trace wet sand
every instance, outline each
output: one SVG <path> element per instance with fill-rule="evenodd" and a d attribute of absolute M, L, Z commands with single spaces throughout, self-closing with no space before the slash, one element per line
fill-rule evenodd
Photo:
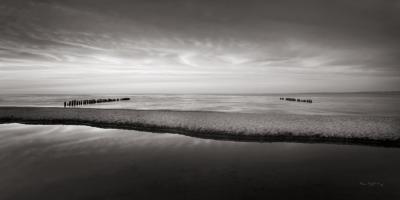
<path fill-rule="evenodd" d="M 357 116 L 335 115 L 330 116 L 265 113 L 266 114 L 212 112 L 206 111 L 182 111 L 160 110 L 130 110 L 126 109 L 60 108 L 20 107 L 0 107 L 0 123 L 52 124 L 77 125 L 88 125 L 96 127 L 138 130 L 142 131 L 176 133 L 203 138 L 246 141 L 271 141 L 337 143 L 364 144 L 369 145 L 400 147 L 400 116 Z"/>
<path fill-rule="evenodd" d="M 160 134 L 126 130 L 103 129 L 84 126 L 0 124 L 0 199 L 400 199 L 400 163 L 400 148 L 390 148 L 350 145 L 288 143 L 284 142 L 268 143 L 224 141 L 196 138 L 174 134 Z"/>

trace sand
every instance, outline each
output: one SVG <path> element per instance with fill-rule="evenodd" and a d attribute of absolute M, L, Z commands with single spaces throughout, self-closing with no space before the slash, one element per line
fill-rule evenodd
<path fill-rule="evenodd" d="M 0 123 L 9 123 L 13 122 L 35 124 L 63 124 L 86 125 L 100 127 L 141 130 L 156 132 L 180 133 L 186 135 L 209 138 L 235 140 L 280 141 L 324 142 L 366 144 L 388 146 L 400 146 L 400 116 L 346 116 L 334 115 L 330 116 L 312 115 L 277 114 L 262 114 L 186 111 L 152 110 L 97 109 L 89 108 L 9 107 L 0 107 Z"/>

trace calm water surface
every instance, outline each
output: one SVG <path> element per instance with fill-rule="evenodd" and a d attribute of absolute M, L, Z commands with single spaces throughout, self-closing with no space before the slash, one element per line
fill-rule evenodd
<path fill-rule="evenodd" d="M 400 199 L 400 149 L 363 146 L 321 144 L 236 142 L 201 139 L 173 134 L 160 134 L 125 130 L 103 129 L 81 126 L 0 124 L 0 199 Z"/>
<path fill-rule="evenodd" d="M 166 95 L 63 95 L 4 95 L 0 94 L 0 106 L 29 106 L 62 107 L 64 101 L 79 99 L 113 98 L 122 97 L 130 97 L 131 101 L 116 102 L 88 105 L 82 107 L 99 108 L 141 109 L 149 109 L 156 110 L 160 109 L 179 110 L 212 111 L 254 113 L 280 113 L 301 114 L 324 115 L 370 115 L 393 116 L 400 116 L 400 92 L 383 92 L 379 93 L 322 93 L 300 94 L 274 94 L 252 95 Z M 280 101 L 279 97 L 291 97 L 305 99 L 314 99 L 312 104 L 296 102 Z"/>

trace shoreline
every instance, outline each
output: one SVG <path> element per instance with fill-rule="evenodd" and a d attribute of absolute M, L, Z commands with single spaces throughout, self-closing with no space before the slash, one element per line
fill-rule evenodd
<path fill-rule="evenodd" d="M 241 127 L 247 124 L 245 123 L 234 126 L 236 124 L 221 125 L 215 128 L 212 125 L 218 124 L 218 121 L 210 125 L 202 121 L 207 120 L 227 120 L 219 118 L 234 118 L 232 113 L 207 112 L 199 114 L 194 111 L 159 111 L 108 109 L 79 108 L 75 109 L 67 108 L 15 107 L 0 107 L 0 124 L 11 123 L 53 125 L 82 125 L 103 128 L 123 129 L 143 131 L 157 133 L 172 133 L 206 139 L 237 141 L 266 142 L 285 142 L 318 143 L 345 144 L 363 145 L 387 147 L 400 147 L 400 138 L 391 139 L 385 138 L 371 138 L 360 134 L 357 138 L 356 132 L 350 137 L 345 137 L 331 133 L 306 132 L 296 133 L 288 131 L 272 132 L 261 131 L 268 127 L 268 126 L 247 132 L 248 127 Z M 240 120 L 254 116 L 246 114 L 238 118 Z M 254 115 L 257 119 L 264 117 L 267 120 L 272 118 L 269 116 L 264 116 Z M 177 123 L 176 127 L 166 123 L 159 123 L 164 121 Z M 203 122 L 197 127 L 191 126 L 198 124 L 196 121 Z M 355 121 L 360 119 L 350 117 L 347 121 L 352 118 Z M 288 126 L 293 124 L 292 121 L 288 121 Z M 153 117 L 161 115 L 160 119 Z M 396 126 L 394 132 L 399 131 Z M 304 116 L 294 116 L 297 117 L 304 118 Z M 326 124 L 323 120 L 322 126 Z M 310 120 L 315 120 L 312 116 Z M 328 122 L 333 119 L 328 118 Z M 255 124 L 248 123 L 250 126 Z M 89 112 L 88 115 L 85 111 Z M 203 124 L 209 125 L 208 127 Z"/>
<path fill-rule="evenodd" d="M 154 127 L 150 127 L 136 126 L 124 124 L 104 124 L 80 121 L 65 121 L 51 120 L 53 121 L 45 120 L 40 121 L 38 120 L 34 120 L 0 119 L 0 124 L 7 124 L 14 123 L 30 125 L 68 125 L 87 126 L 106 129 L 113 129 L 132 130 L 163 134 L 166 133 L 177 134 L 204 139 L 208 139 L 226 141 L 249 142 L 269 143 L 276 142 L 310 143 L 331 144 L 356 145 L 362 145 L 380 147 L 393 147 L 400 148 L 400 140 L 396 140 L 392 141 L 388 140 L 377 140 L 358 138 L 323 137 L 316 136 L 294 136 L 289 134 L 285 135 L 276 135 L 272 136 L 266 135 L 232 135 L 219 132 L 200 132 L 186 131 L 177 129 Z"/>

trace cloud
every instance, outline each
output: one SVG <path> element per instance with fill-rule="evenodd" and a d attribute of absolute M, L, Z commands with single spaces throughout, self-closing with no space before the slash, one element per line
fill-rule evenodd
<path fill-rule="evenodd" d="M 109 0 L 85 1 L 70 0 L 56 1 L 34 0 L 28 1 L 5 1 L 0 7 L 0 21 L 2 25 L 0 32 L 0 82 L 3 91 L 14 92 L 37 90 L 41 92 L 68 91 L 90 91 L 96 84 L 119 87 L 125 92 L 145 91 L 147 85 L 150 92 L 155 91 L 155 85 L 166 83 L 171 91 L 192 92 L 217 91 L 221 92 L 262 91 L 309 91 L 321 90 L 335 91 L 344 89 L 353 90 L 398 90 L 400 79 L 400 55 L 399 40 L 400 21 L 398 1 L 313 1 L 261 1 L 257 0 L 228 2 L 216 0 L 167 1 L 121 0 L 110 2 Z M 352 84 L 355 79 L 360 84 Z M 135 84 L 145 88 L 137 88 Z"/>

